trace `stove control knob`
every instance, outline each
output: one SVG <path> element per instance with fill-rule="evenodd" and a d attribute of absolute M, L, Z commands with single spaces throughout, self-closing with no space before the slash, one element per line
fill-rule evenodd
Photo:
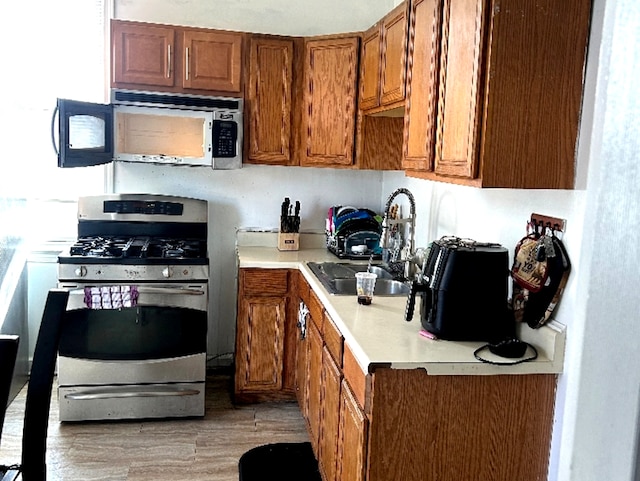
<path fill-rule="evenodd" d="M 162 270 L 162 276 L 166 278 L 168 278 L 172 276 L 172 270 L 168 267 L 167 267 Z"/>
<path fill-rule="evenodd" d="M 87 272 L 87 271 L 86 267 L 82 266 L 81 266 L 75 269 L 75 275 L 79 277 L 83 277 L 86 276 Z"/>

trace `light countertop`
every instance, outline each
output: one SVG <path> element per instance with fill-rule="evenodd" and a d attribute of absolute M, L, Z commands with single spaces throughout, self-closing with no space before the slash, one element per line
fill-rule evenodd
<path fill-rule="evenodd" d="M 545 374 L 561 372 L 564 358 L 565 327 L 553 321 L 539 329 L 531 329 L 525 324 L 518 324 L 518 337 L 536 347 L 539 357 L 534 361 L 508 366 L 498 366 L 480 362 L 474 358 L 473 351 L 484 344 L 480 342 L 462 342 L 428 339 L 420 335 L 419 300 L 416 300 L 416 312 L 411 323 L 404 320 L 407 298 L 403 296 L 386 297 L 377 295 L 370 306 L 359 305 L 355 296 L 329 294 L 308 267 L 306 262 L 340 261 L 337 257 L 313 242 L 301 242 L 301 249 L 297 251 L 280 251 L 269 242 L 263 242 L 268 246 L 257 246 L 243 239 L 237 245 L 238 263 L 239 268 L 275 268 L 298 269 L 306 279 L 341 332 L 364 371 L 372 371 L 377 366 L 383 365 L 398 369 L 424 368 L 431 375 Z M 485 349 L 482 357 L 504 362 L 509 360 L 493 356 Z"/>

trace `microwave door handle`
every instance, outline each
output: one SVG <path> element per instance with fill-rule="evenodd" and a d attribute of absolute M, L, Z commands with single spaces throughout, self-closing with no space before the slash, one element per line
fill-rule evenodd
<path fill-rule="evenodd" d="M 57 104 L 53 112 L 51 122 L 51 135 L 52 145 L 55 152 L 56 156 L 59 156 L 59 148 L 56 142 L 56 139 L 55 132 L 57 124 L 56 119 L 57 118 L 59 113 L 59 108 Z"/>

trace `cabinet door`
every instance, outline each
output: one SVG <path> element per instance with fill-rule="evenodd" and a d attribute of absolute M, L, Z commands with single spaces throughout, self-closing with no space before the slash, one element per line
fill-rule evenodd
<path fill-rule="evenodd" d="M 183 34 L 184 58 L 184 68 L 182 80 L 182 87 L 191 89 L 213 90 L 234 93 L 241 93 L 241 68 L 242 34 L 227 32 L 208 32 L 197 30 L 184 30 Z"/>
<path fill-rule="evenodd" d="M 364 481 L 366 464 L 368 421 L 358 405 L 348 384 L 343 379 L 341 388 L 340 417 L 338 441 L 337 479 L 343 481 Z"/>
<path fill-rule="evenodd" d="M 297 339 L 296 343 L 297 347 L 295 368 L 296 372 L 295 386 L 297 399 L 301 409 L 304 418 L 308 420 L 307 389 L 308 359 L 308 328 L 311 321 L 310 316 L 307 314 L 304 325 L 304 332 L 301 325 L 297 333 Z M 298 303 L 302 302 L 307 306 L 309 302 L 310 288 L 306 280 L 300 272 L 298 272 Z"/>
<path fill-rule="evenodd" d="M 444 28 L 439 83 L 439 99 L 435 162 L 434 170 L 437 174 L 470 178 L 477 177 L 477 148 L 479 137 L 482 105 L 480 101 L 481 89 L 480 78 L 485 21 L 484 14 L 485 1 L 459 1 L 445 0 L 443 15 Z"/>
<path fill-rule="evenodd" d="M 112 21 L 111 25 L 112 33 L 112 83 L 131 83 L 154 86 L 174 86 L 174 66 L 175 36 L 174 29 L 169 27 L 135 24 L 124 22 Z"/>
<path fill-rule="evenodd" d="M 238 314 L 237 331 L 236 376 L 236 391 L 277 391 L 282 388 L 283 354 L 285 333 L 286 299 L 274 297 L 256 297 L 244 299 L 241 303 Z"/>
<path fill-rule="evenodd" d="M 248 161 L 254 163 L 289 165 L 291 158 L 290 146 L 291 134 L 292 85 L 293 41 L 260 37 L 253 37 L 250 42 L 249 83 L 247 99 L 248 103 L 249 147 Z"/>
<path fill-rule="evenodd" d="M 380 106 L 380 84 L 381 28 L 378 23 L 363 34 L 361 51 L 360 70 L 360 94 L 359 105 L 360 109 L 365 110 Z"/>
<path fill-rule="evenodd" d="M 388 105 L 405 99 L 407 32 L 406 2 L 404 2 L 383 19 L 381 33 L 381 58 L 380 105 Z"/>
<path fill-rule="evenodd" d="M 342 377 L 341 371 L 332 356 L 327 347 L 323 348 L 322 365 L 321 408 L 318 459 L 319 467 L 325 481 L 336 481 L 337 443 L 339 428 L 340 398 L 340 389 Z"/>
<path fill-rule="evenodd" d="M 356 89 L 357 81 L 359 37 L 341 37 L 332 39 L 314 39 L 305 41 L 304 74 L 304 87 L 301 165 L 312 166 L 349 166 L 353 165 L 356 109 Z"/>
<path fill-rule="evenodd" d="M 308 364 L 307 387 L 308 421 L 313 449 L 317 456 L 318 452 L 318 448 L 320 417 L 320 397 L 322 381 L 322 360 L 323 344 L 321 336 L 314 323 L 309 321 L 307 328 L 308 340 L 309 345 L 307 366 Z"/>
<path fill-rule="evenodd" d="M 408 61 L 407 98 L 404 123 L 403 157 L 402 164 L 405 170 L 433 171 L 436 119 L 437 94 L 441 28 L 442 0 L 414 0 L 411 4 Z"/>
<path fill-rule="evenodd" d="M 296 370 L 296 396 L 304 419 L 308 420 L 308 393 L 309 353 L 308 355 L 309 349 L 308 334 L 303 338 L 299 338 L 297 345 Z M 310 321 L 311 320 L 307 320 L 307 329 Z"/>

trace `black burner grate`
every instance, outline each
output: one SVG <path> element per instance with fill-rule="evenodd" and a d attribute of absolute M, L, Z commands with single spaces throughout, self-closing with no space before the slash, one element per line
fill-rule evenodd
<path fill-rule="evenodd" d="M 98 258 L 107 260 L 112 259 L 192 259 L 201 259 L 206 258 L 206 242 L 198 239 L 179 239 L 144 237 L 134 237 L 128 238 L 116 237 L 88 236 L 79 238 L 71 247 L 69 252 L 71 256 Z"/>

